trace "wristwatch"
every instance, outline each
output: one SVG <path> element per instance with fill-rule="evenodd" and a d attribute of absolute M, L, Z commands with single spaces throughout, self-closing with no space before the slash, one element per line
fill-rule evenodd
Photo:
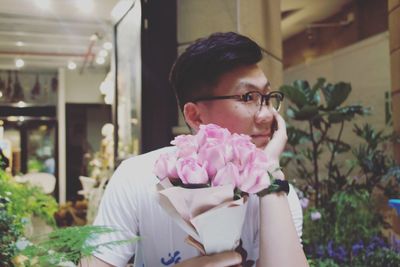
<path fill-rule="evenodd" d="M 270 186 L 256 193 L 259 197 L 262 197 L 268 194 L 274 193 L 285 192 L 287 195 L 289 192 L 289 185 L 288 181 L 279 179 L 274 179 Z"/>

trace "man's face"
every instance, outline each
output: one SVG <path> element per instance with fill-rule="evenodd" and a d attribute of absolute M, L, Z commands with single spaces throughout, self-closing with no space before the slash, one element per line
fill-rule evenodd
<path fill-rule="evenodd" d="M 225 128 L 234 133 L 245 134 L 251 136 L 253 143 L 260 148 L 264 148 L 269 141 L 272 134 L 271 127 L 274 120 L 271 109 L 264 105 L 259 111 L 254 112 L 254 108 L 250 108 L 249 104 L 235 99 L 224 99 L 226 100 L 203 101 L 197 103 L 202 117 L 202 124 L 213 123 Z M 241 95 L 251 91 L 258 91 L 264 94 L 268 93 L 271 89 L 268 81 L 262 70 L 256 64 L 248 66 L 243 66 L 221 76 L 219 82 L 212 95 L 214 96 L 237 95 Z"/>

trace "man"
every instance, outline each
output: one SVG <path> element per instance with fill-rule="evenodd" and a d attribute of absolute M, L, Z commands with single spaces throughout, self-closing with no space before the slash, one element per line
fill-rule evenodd
<path fill-rule="evenodd" d="M 280 192 L 261 197 L 250 195 L 240 246 L 236 251 L 207 256 L 199 256 L 196 250 L 184 242 L 186 235 L 161 208 L 158 204 L 155 186 L 158 181 L 153 172 L 155 162 L 159 155 L 175 148 L 168 147 L 129 159 L 123 162 L 112 177 L 104 195 L 95 224 L 109 226 L 122 230 L 114 234 L 100 238 L 102 242 L 125 239 L 140 236 L 138 243 L 100 250 L 91 261 L 91 266 L 124 266 L 134 253 L 136 266 L 214 266 L 221 267 L 241 264 L 243 266 L 308 266 L 300 244 L 302 224 L 302 215 L 300 203 L 293 189 L 287 194 Z M 287 139 L 284 120 L 276 111 L 283 97 L 279 92 L 273 92 L 268 80 L 258 65 L 262 58 L 261 48 L 249 38 L 230 32 L 214 34 L 207 38 L 196 41 L 178 58 L 172 69 L 170 79 L 186 121 L 195 133 L 201 124 L 213 123 L 228 129 L 232 132 L 250 135 L 252 141 L 258 148 L 263 149 L 273 163 L 268 168 L 272 173 L 279 165 L 279 157 L 283 150 Z M 285 179 L 284 174 L 280 171 L 274 173 L 277 179 Z"/>

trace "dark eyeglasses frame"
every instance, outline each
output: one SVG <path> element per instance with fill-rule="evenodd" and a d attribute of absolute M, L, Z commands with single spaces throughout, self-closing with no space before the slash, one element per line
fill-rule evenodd
<path fill-rule="evenodd" d="M 282 102 L 284 98 L 284 94 L 282 92 L 278 91 L 272 91 L 266 94 L 263 94 L 257 91 L 251 91 L 241 95 L 215 96 L 212 96 L 200 97 L 190 101 L 194 103 L 202 101 L 219 100 L 230 99 L 234 99 L 245 102 L 248 102 L 249 95 L 252 93 L 256 93 L 260 95 L 261 95 L 261 101 L 260 110 L 263 104 L 264 103 L 268 103 L 268 102 L 271 97 L 278 98 L 279 101 Z M 279 109 L 280 108 L 280 104 L 278 108 Z"/>

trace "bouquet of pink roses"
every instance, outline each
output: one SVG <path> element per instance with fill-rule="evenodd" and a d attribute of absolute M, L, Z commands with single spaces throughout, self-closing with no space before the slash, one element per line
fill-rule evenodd
<path fill-rule="evenodd" d="M 161 181 L 158 185 L 159 195 L 159 203 L 166 211 L 182 228 L 190 236 L 188 241 L 204 254 L 211 254 L 235 249 L 239 243 L 247 206 L 247 194 L 256 193 L 270 186 L 270 175 L 267 170 L 268 164 L 268 159 L 264 152 L 256 147 L 249 136 L 231 133 L 226 129 L 213 124 L 201 125 L 196 135 L 179 135 L 170 143 L 178 147 L 174 153 L 162 154 L 156 162 L 155 167 L 155 173 Z"/>

